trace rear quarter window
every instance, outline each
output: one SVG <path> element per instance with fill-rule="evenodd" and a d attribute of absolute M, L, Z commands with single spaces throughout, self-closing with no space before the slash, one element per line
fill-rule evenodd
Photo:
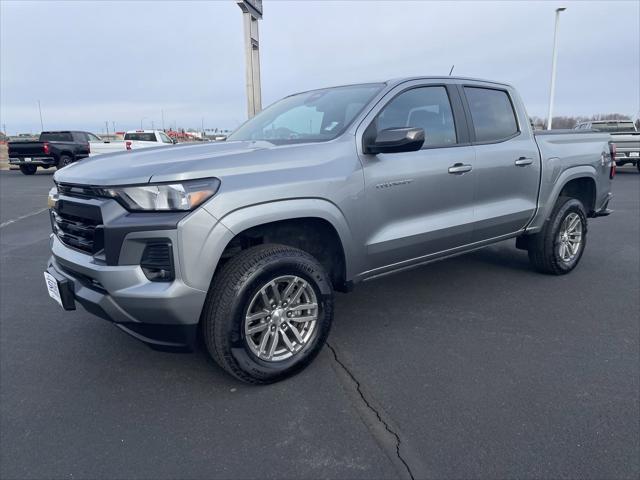
<path fill-rule="evenodd" d="M 475 135 L 477 142 L 494 142 L 504 140 L 513 136 L 519 132 L 516 118 L 512 103 L 507 92 L 503 90 L 492 89 L 479 87 L 464 87 L 472 118 Z"/>
<path fill-rule="evenodd" d="M 156 138 L 154 133 L 135 132 L 137 133 L 126 133 L 124 139 L 124 140 L 139 141 L 156 142 Z"/>
<path fill-rule="evenodd" d="M 43 132 L 40 136 L 39 141 L 52 141 L 50 142 L 58 141 L 71 142 L 73 141 L 73 137 L 71 132 Z"/>

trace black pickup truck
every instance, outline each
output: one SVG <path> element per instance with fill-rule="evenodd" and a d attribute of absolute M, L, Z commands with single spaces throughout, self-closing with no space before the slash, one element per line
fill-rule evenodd
<path fill-rule="evenodd" d="M 17 141 L 8 143 L 8 153 L 10 165 L 18 165 L 22 173 L 26 175 L 34 175 L 38 167 L 49 168 L 53 166 L 59 169 L 71 163 L 89 156 L 90 150 L 90 141 L 101 141 L 97 136 L 89 132 L 77 131 L 47 131 L 41 133 L 38 141 Z"/>

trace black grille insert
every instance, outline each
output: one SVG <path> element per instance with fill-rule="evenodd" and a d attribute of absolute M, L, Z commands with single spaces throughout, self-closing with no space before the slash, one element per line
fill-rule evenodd
<path fill-rule="evenodd" d="M 51 209 L 52 228 L 57 237 L 66 245 L 89 254 L 95 254 L 104 248 L 101 213 L 99 207 L 91 205 L 86 205 L 60 200 L 57 204 L 55 209 Z"/>

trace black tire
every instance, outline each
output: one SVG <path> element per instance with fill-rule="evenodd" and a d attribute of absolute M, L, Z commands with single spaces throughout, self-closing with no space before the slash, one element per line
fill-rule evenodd
<path fill-rule="evenodd" d="M 20 165 L 20 171 L 25 175 L 33 175 L 35 174 L 37 170 L 37 166 L 33 165 Z"/>
<path fill-rule="evenodd" d="M 586 246 L 587 236 L 587 216 L 582 202 L 572 197 L 560 197 L 557 202 L 551 215 L 541 232 L 529 238 L 528 251 L 530 262 L 539 272 L 557 275 L 567 274 L 575 268 L 579 262 Z M 560 240 L 560 230 L 566 217 L 574 212 L 579 216 L 582 228 L 581 242 L 577 253 L 568 261 L 562 259 L 559 252 Z"/>
<path fill-rule="evenodd" d="M 640 173 L 640 161 L 639 159 L 636 163 L 636 167 L 639 173 Z"/>
<path fill-rule="evenodd" d="M 62 155 L 59 159 L 56 167 L 58 170 L 72 163 L 73 161 L 72 157 L 66 155 Z"/>
<path fill-rule="evenodd" d="M 284 379 L 297 373 L 307 366 L 317 355 L 327 339 L 333 318 L 333 289 L 328 275 L 316 259 L 302 250 L 282 245 L 266 244 L 244 250 L 228 261 L 215 276 L 210 287 L 201 317 L 202 333 L 206 347 L 213 359 L 225 370 L 242 381 L 253 384 L 268 384 Z M 318 305 L 315 329 L 305 345 L 290 358 L 278 361 L 267 361 L 260 358 L 252 351 L 245 336 L 244 324 L 251 300 L 261 288 L 272 280 L 284 275 L 294 275 L 304 280 L 313 289 Z"/>

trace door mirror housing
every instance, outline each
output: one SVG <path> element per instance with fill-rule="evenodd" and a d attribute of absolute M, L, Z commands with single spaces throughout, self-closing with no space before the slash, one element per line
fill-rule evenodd
<path fill-rule="evenodd" d="M 375 137 L 365 135 L 365 139 L 363 147 L 364 153 L 368 154 L 389 153 L 395 153 L 416 151 L 421 149 L 425 140 L 425 133 L 422 128 L 406 127 L 400 128 L 391 128 L 378 131 Z"/>

